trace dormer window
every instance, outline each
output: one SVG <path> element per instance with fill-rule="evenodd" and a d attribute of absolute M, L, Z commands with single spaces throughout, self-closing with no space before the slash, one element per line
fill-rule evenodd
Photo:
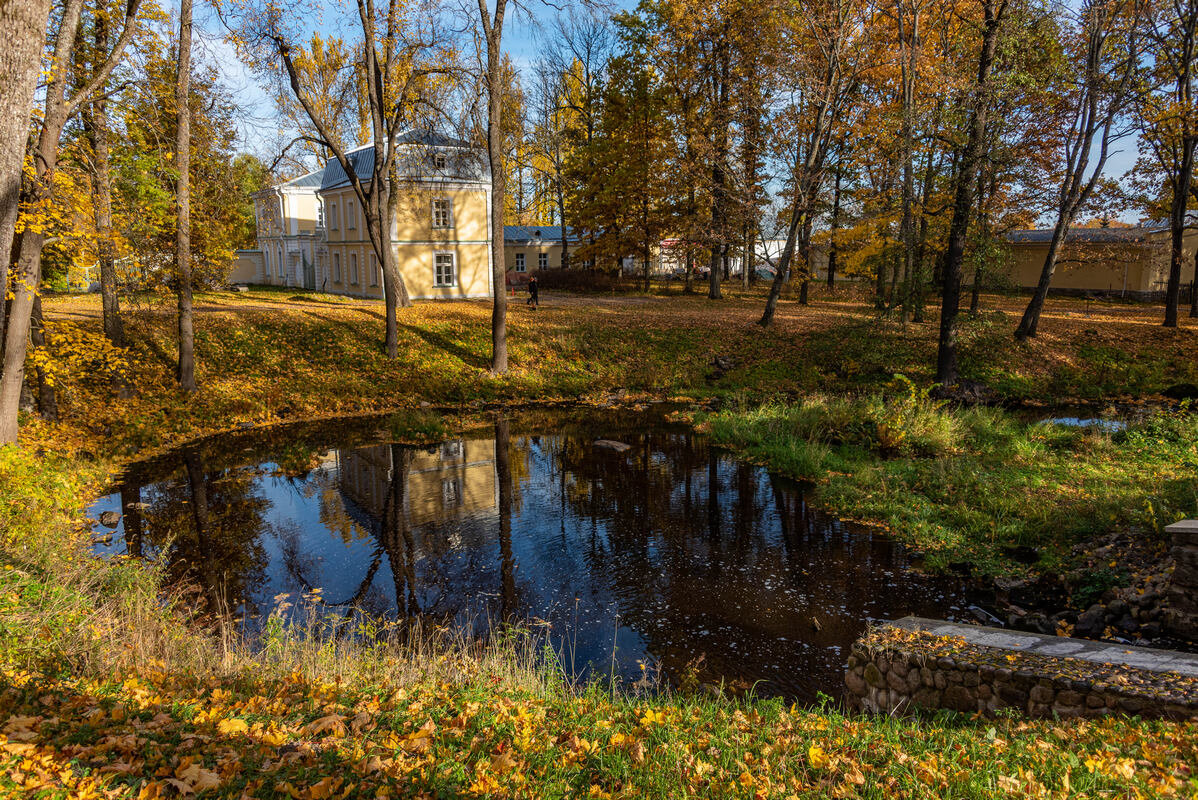
<path fill-rule="evenodd" d="M 447 156 L 443 153 L 438 152 L 433 154 L 433 164 L 435 169 L 442 170 L 446 168 L 447 164 Z"/>

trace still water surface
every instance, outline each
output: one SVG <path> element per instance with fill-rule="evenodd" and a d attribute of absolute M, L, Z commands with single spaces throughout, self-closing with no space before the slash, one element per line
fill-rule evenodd
<path fill-rule="evenodd" d="M 189 580 L 237 611 L 251 630 L 275 607 L 277 597 L 320 589 L 325 603 L 393 618 L 415 616 L 467 624 L 511 618 L 547 622 L 567 669 L 581 676 L 614 668 L 627 679 L 639 678 L 641 661 L 675 679 L 692 662 L 703 680 L 756 684 L 758 693 L 810 702 L 820 691 L 839 697 L 847 650 L 869 621 L 913 614 L 952 619 L 961 616 L 967 602 L 959 579 L 923 575 L 903 549 L 876 533 L 808 507 L 804 487 L 710 447 L 702 437 L 656 418 L 592 413 L 517 417 L 435 446 L 414 448 L 388 442 L 385 430 L 306 429 L 292 438 L 214 440 L 132 468 L 118 491 L 94 503 L 93 518 L 108 510 L 124 513 L 110 540 L 96 545 L 98 552 L 165 559 L 168 575 Z M 622 452 L 594 444 L 606 438 L 631 446 Z"/>

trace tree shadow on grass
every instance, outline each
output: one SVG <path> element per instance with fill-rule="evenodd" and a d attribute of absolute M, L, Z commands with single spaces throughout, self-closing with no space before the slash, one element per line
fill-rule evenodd
<path fill-rule="evenodd" d="M 421 339 L 430 345 L 453 355 L 466 364 L 481 370 L 488 369 L 490 365 L 486 357 L 478 354 L 461 344 L 429 330 L 415 326 L 399 323 L 400 328 Z"/>

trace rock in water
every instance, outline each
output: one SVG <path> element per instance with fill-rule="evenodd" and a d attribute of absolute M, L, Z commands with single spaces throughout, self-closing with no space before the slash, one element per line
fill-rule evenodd
<path fill-rule="evenodd" d="M 1198 387 L 1193 384 L 1185 383 L 1180 383 L 1168 387 L 1161 392 L 1166 397 L 1173 400 L 1198 399 Z"/>
<path fill-rule="evenodd" d="M 623 453 L 631 449 L 631 445 L 617 441 L 605 439 L 598 439 L 593 443 L 596 448 L 611 450 L 618 453 Z"/>
<path fill-rule="evenodd" d="M 121 519 L 121 513 L 114 511 L 104 511 L 99 516 L 99 520 L 100 524 L 110 528 L 115 528 L 119 523 Z"/>

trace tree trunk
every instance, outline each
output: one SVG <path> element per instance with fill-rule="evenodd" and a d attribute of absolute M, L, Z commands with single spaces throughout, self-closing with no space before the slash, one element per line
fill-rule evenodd
<path fill-rule="evenodd" d="M 175 98 L 177 119 L 176 154 L 177 185 L 176 190 L 177 218 L 176 247 L 176 260 L 178 287 L 178 354 L 177 377 L 181 389 L 187 392 L 197 391 L 194 361 L 194 331 L 192 299 L 192 277 L 190 243 L 190 68 L 192 25 L 192 0 L 181 0 Z"/>
<path fill-rule="evenodd" d="M 41 60 L 50 6 L 49 0 L 7 0 L 0 4 L 0 31 L 4 32 L 5 44 L 0 50 L 0 258 L 4 259 L 4 290 L 10 289 L 9 275 L 22 182 L 22 165 L 28 142 L 34 92 L 41 69 Z M 6 326 L 6 303 L 0 301 L 0 342 Z M 0 436 L 0 443 L 13 440 Z"/>
<path fill-rule="evenodd" d="M 58 417 L 57 397 L 53 384 L 47 380 L 43 369 L 39 365 L 35 369 L 38 392 L 38 408 L 42 418 L 49 421 L 57 421 Z M 44 330 L 44 320 L 40 295 L 35 294 L 32 309 L 30 335 L 31 343 L 35 348 L 45 351 L 47 346 Z"/>
<path fill-rule="evenodd" d="M 958 381 L 957 333 L 961 283 L 961 275 L 969 223 L 974 201 L 974 187 L 985 131 L 988 100 L 986 96 L 996 48 L 998 31 L 1007 7 L 1006 0 L 985 0 L 985 21 L 967 143 L 962 154 L 960 171 L 958 175 L 943 276 L 942 309 L 938 348 L 936 379 L 943 387 L 954 386 Z"/>
<path fill-rule="evenodd" d="M 491 373 L 498 376 L 508 371 L 508 351 L 506 337 L 506 314 L 507 308 L 505 255 L 504 250 L 504 227 L 505 183 L 502 146 L 502 65 L 501 52 L 502 30 L 506 0 L 497 0 L 494 17 L 487 15 L 486 0 L 479 0 L 484 30 L 487 64 L 488 111 L 487 131 L 488 153 L 492 184 L 491 211 L 491 243 L 492 279 L 494 298 L 492 314 L 492 354 Z"/>
<path fill-rule="evenodd" d="M 1187 217 L 1187 204 L 1191 193 L 1190 186 L 1192 180 L 1194 151 L 1194 141 L 1184 141 L 1182 145 L 1182 153 L 1178 172 L 1173 181 L 1173 194 L 1170 218 L 1170 266 L 1166 290 L 1165 327 L 1177 327 L 1184 240 Z"/>
<path fill-rule="evenodd" d="M 837 235 L 840 225 L 840 209 L 842 174 L 838 157 L 838 161 L 834 181 L 834 193 L 832 211 L 830 223 L 830 235 L 827 274 L 827 287 L 832 290 L 835 285 L 835 277 L 837 269 L 838 248 Z"/>
<path fill-rule="evenodd" d="M 1056 266 L 1060 248 L 1070 221 L 1063 217 L 1059 217 L 1052 236 L 1038 282 L 1037 286 L 1016 330 L 1015 337 L 1020 340 L 1036 336 L 1038 324 Z"/>
<path fill-rule="evenodd" d="M 767 328 L 772 322 L 786 273 L 789 269 L 794 254 L 800 217 L 801 216 L 797 199 L 792 214 L 786 243 L 775 269 L 775 273 L 762 317 L 757 324 Z"/>

